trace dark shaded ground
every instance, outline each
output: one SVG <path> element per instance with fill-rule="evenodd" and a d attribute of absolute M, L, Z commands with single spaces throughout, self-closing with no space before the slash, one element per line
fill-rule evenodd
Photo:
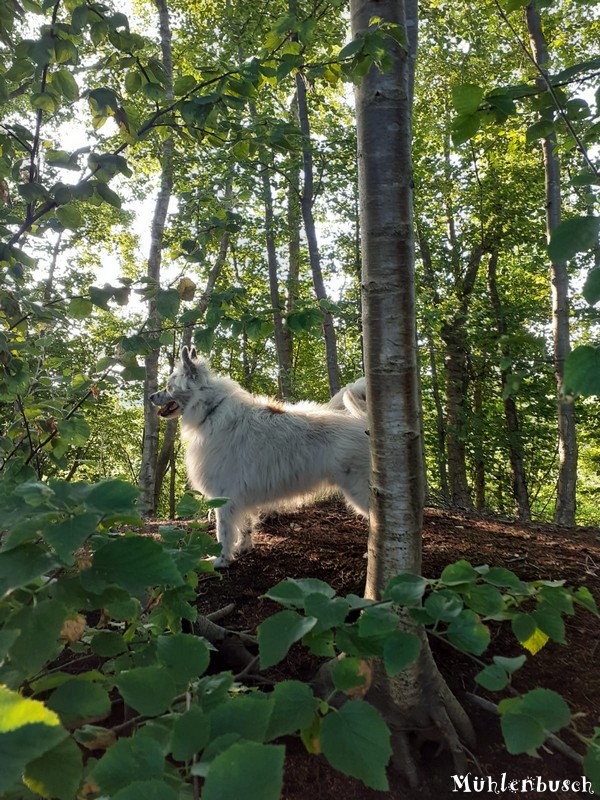
<path fill-rule="evenodd" d="M 366 567 L 366 526 L 337 503 L 333 502 L 264 520 L 255 536 L 256 549 L 235 564 L 218 580 L 208 579 L 199 586 L 198 609 L 206 614 L 233 602 L 236 610 L 222 623 L 233 629 L 253 629 L 266 617 L 281 608 L 259 596 L 284 578 L 315 577 L 326 581 L 341 594 L 363 592 Z M 506 566 L 523 579 L 564 579 L 571 586 L 586 585 L 598 601 L 600 597 L 600 530 L 593 528 L 562 529 L 549 525 L 524 525 L 452 513 L 445 510 L 427 509 L 424 530 L 424 576 L 437 578 L 446 564 L 463 558 L 476 565 Z M 568 647 L 550 643 L 518 672 L 513 684 L 520 693 L 540 685 L 561 692 L 573 711 L 584 714 L 578 725 L 584 734 L 600 723 L 600 623 L 582 608 L 566 622 Z M 437 755 L 434 748 L 422 752 L 422 765 L 429 782 L 420 792 L 411 793 L 397 776 L 390 774 L 391 791 L 386 794 L 367 789 L 359 781 L 340 775 L 320 756 L 308 755 L 297 740 L 288 741 L 284 800 L 382 800 L 386 798 L 448 798 L 460 795 L 453 791 L 452 766 L 444 754 Z M 537 758 L 509 756 L 504 748 L 496 717 L 471 705 L 466 706 L 476 727 L 478 744 L 469 768 L 499 781 L 505 772 L 510 780 L 538 776 L 546 781 L 573 780 L 582 774 L 578 765 L 547 749 Z M 468 658 L 439 643 L 433 643 L 437 662 L 452 689 L 467 705 L 464 692 L 482 693 L 472 679 L 478 668 Z M 286 660 L 267 674 L 274 681 L 293 678 L 309 681 L 320 662 L 296 645 Z M 492 652 L 513 657 L 523 652 L 505 624 L 506 631 L 492 626 Z M 526 796 L 569 798 L 580 796 L 570 792 L 527 792 Z M 515 797 L 513 791 L 501 795 L 478 792 L 478 796 Z M 566 732 L 565 740 L 578 749 L 578 742 Z"/>

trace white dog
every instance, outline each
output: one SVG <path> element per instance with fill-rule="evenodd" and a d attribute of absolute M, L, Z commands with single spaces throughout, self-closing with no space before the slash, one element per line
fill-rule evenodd
<path fill-rule="evenodd" d="M 229 501 L 216 510 L 218 540 L 222 546 L 221 556 L 214 562 L 216 567 L 226 567 L 238 556 L 251 548 L 253 520 L 258 510 L 279 505 L 283 501 L 302 498 L 324 488 L 335 487 L 341 490 L 350 506 L 363 516 L 368 517 L 370 457 L 365 418 L 313 404 L 283 405 L 263 397 L 253 396 L 231 379 L 217 375 L 195 353 L 183 347 L 181 360 L 168 380 L 167 391 L 154 393 L 150 399 L 155 405 L 160 406 L 159 415 L 166 419 L 181 416 L 182 431 L 186 441 L 186 467 L 190 485 L 208 498 L 226 497 Z"/>

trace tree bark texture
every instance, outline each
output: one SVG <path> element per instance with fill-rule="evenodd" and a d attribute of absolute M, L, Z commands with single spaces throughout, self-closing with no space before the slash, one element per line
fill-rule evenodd
<path fill-rule="evenodd" d="M 557 495 L 554 517 L 555 524 L 570 526 L 575 525 L 577 469 L 578 454 L 575 421 L 575 412 L 573 400 L 563 396 L 564 362 L 570 350 L 570 334 L 569 281 L 566 261 L 561 261 L 550 264 L 553 322 L 553 355 L 557 389 L 559 461 Z M 562 202 L 560 182 L 560 161 L 556 151 L 556 137 L 553 133 L 541 140 L 545 174 L 546 196 L 546 225 L 548 241 L 553 230 L 560 224 Z M 532 1 L 525 10 L 532 54 L 538 68 L 545 73 L 549 65 L 549 55 L 538 6 Z M 540 90 L 546 90 L 546 81 L 540 76 L 537 82 Z"/>
<path fill-rule="evenodd" d="M 422 455 L 416 328 L 415 273 L 411 149 L 412 140 L 411 61 L 401 46 L 389 44 L 393 67 L 383 74 L 373 66 L 355 90 L 356 104 L 363 278 L 362 282 L 368 417 L 372 460 L 366 597 L 376 599 L 392 576 L 407 571 L 421 573 L 421 536 L 424 495 L 424 465 Z M 411 757 L 406 732 L 407 727 L 437 726 L 455 754 L 460 748 L 454 724 L 469 734 L 471 729 L 461 708 L 451 695 L 433 661 L 424 633 L 420 657 L 409 669 L 392 679 L 387 676 L 380 665 L 375 665 L 372 698 L 393 726 L 396 763 L 414 786 L 417 782 L 416 767 Z M 352 33 L 356 37 L 368 29 L 371 18 L 376 16 L 401 26 L 406 33 L 407 21 L 404 0 L 351 0 Z M 407 11 L 416 14 L 416 4 L 410 4 Z M 416 31 L 417 19 L 409 19 Z"/>
<path fill-rule="evenodd" d="M 408 61 L 405 53 L 399 47 L 394 54 L 394 68 L 382 74 L 373 67 L 356 90 L 362 266 L 363 321 L 372 463 L 368 578 L 366 593 L 368 597 L 376 597 L 390 577 L 402 571 L 420 572 L 423 498 L 423 470 L 419 420 L 418 367 L 415 333 L 415 285 L 411 147 L 412 129 Z M 354 36 L 367 29 L 374 6 L 369 0 L 354 0 L 351 9 Z M 404 6 L 395 0 L 378 3 L 378 16 L 404 25 Z"/>
<path fill-rule="evenodd" d="M 146 377 L 144 384 L 144 426 L 140 472 L 139 476 L 140 498 L 140 508 L 143 514 L 152 515 L 155 511 L 156 464 L 157 460 L 159 435 L 159 419 L 149 397 L 158 390 L 158 366 L 160 350 L 157 337 L 155 348 L 145 358 Z M 161 162 L 162 166 L 161 181 L 151 226 L 151 242 L 147 265 L 147 276 L 159 284 L 161 267 L 163 238 L 167 213 L 173 185 L 173 154 L 174 146 L 172 137 L 168 137 L 162 144 Z M 173 69 L 172 65 L 171 36 L 167 0 L 155 0 L 159 15 L 159 25 L 162 55 L 166 78 L 167 101 L 173 101 L 172 87 Z M 160 329 L 160 319 L 156 311 L 155 301 L 150 301 L 148 327 L 153 330 Z"/>

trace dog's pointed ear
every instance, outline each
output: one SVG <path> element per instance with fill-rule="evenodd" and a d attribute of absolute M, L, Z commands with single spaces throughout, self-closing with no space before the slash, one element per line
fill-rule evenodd
<path fill-rule="evenodd" d="M 196 349 L 195 346 L 192 346 L 190 353 L 191 358 L 194 360 L 195 360 L 198 358 L 198 354 Z"/>
<path fill-rule="evenodd" d="M 187 346 L 183 346 L 181 353 L 181 360 L 184 368 L 185 374 L 191 377 L 195 377 L 197 373 L 197 369 L 196 365 L 192 359 L 195 357 L 196 353 L 195 348 L 192 350 L 191 354 Z"/>

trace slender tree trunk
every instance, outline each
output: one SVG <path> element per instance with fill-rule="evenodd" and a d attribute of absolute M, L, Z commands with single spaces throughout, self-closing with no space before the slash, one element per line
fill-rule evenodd
<path fill-rule="evenodd" d="M 141 492 L 140 499 L 140 510 L 147 515 L 153 515 L 155 508 L 156 463 L 158 451 L 159 431 L 159 419 L 149 397 L 158 390 L 158 365 L 160 349 L 157 336 L 154 350 L 145 358 L 146 377 L 144 384 L 144 428 L 139 483 Z M 162 143 L 161 165 L 162 163 L 161 183 L 155 207 L 151 228 L 151 241 L 147 267 L 147 276 L 159 285 L 164 229 L 173 183 L 173 138 L 169 137 Z M 173 75 L 171 44 L 171 35 L 167 0 L 155 0 L 159 15 L 159 24 L 163 64 L 166 76 L 166 90 L 168 103 L 173 101 L 172 79 Z M 155 301 L 151 301 L 149 311 L 149 327 L 153 330 L 160 329 L 160 319 L 156 311 Z"/>
<path fill-rule="evenodd" d="M 300 204 L 300 195 L 299 172 L 292 168 L 287 193 L 287 221 L 288 243 L 288 269 L 286 283 L 286 297 L 285 306 L 286 314 L 290 314 L 294 310 L 299 294 L 301 255 L 301 247 L 300 230 L 302 222 L 302 214 Z M 284 327 L 285 358 L 290 367 L 290 383 L 293 396 L 294 392 L 293 349 L 293 336 L 289 328 Z"/>
<path fill-rule="evenodd" d="M 523 460 L 523 450 L 516 402 L 509 390 L 509 377 L 513 368 L 507 363 L 510 358 L 510 350 L 506 344 L 501 344 L 500 349 L 501 355 L 506 364 L 500 365 L 503 405 L 508 438 L 509 455 L 512 473 L 513 493 L 517 508 L 518 519 L 528 522 L 531 518 L 530 502 Z M 497 269 L 498 255 L 495 250 L 490 257 L 488 265 L 488 284 L 491 304 L 495 317 L 499 343 L 505 342 L 508 330 L 497 285 Z"/>
<path fill-rule="evenodd" d="M 268 171 L 265 166 L 262 173 L 263 198 L 265 214 L 265 229 L 270 295 L 273 316 L 275 341 L 278 363 L 278 382 L 280 395 L 286 398 L 290 398 L 292 394 L 291 385 L 291 354 L 283 322 L 282 305 L 279 288 L 279 268 L 276 249 L 272 192 Z"/>
<path fill-rule="evenodd" d="M 279 395 L 286 398 L 291 398 L 291 359 L 283 321 L 282 306 L 279 284 L 279 267 L 276 244 L 272 190 L 271 186 L 269 165 L 271 158 L 265 147 L 259 146 L 258 152 L 261 168 L 262 199 L 264 208 L 265 234 L 270 298 L 273 316 L 275 345 L 278 364 L 278 385 Z M 258 117 L 256 107 L 251 103 L 249 108 L 252 119 L 256 121 Z"/>
<path fill-rule="evenodd" d="M 444 369 L 445 375 L 445 384 L 448 479 L 451 504 L 464 509 L 473 509 L 473 504 L 467 477 L 466 443 L 468 426 L 467 422 L 469 387 L 469 377 L 467 365 L 467 339 L 463 321 L 457 318 L 443 323 L 441 333 L 446 349 Z"/>
<path fill-rule="evenodd" d="M 412 124 L 410 61 L 403 48 L 389 43 L 393 66 L 384 73 L 372 67 L 356 89 L 363 280 L 363 314 L 372 470 L 371 478 L 369 551 L 366 597 L 378 599 L 389 578 L 404 571 L 420 572 L 423 501 L 423 471 L 418 388 L 418 364 L 415 331 L 414 243 L 411 152 Z M 371 697 L 390 721 L 396 715 L 394 738 L 396 758 L 412 785 L 418 784 L 417 769 L 410 756 L 406 731 L 411 724 L 433 722 L 457 752 L 457 736 L 451 720 L 469 734 L 469 722 L 436 669 L 425 637 L 420 657 L 409 669 L 392 679 L 376 666 Z M 406 12 L 403 0 L 351 0 L 352 29 L 355 37 L 366 31 L 373 16 L 401 25 L 406 32 Z M 417 17 L 412 15 L 410 29 L 416 32 Z M 407 10 L 415 16 L 417 7 L 412 3 Z"/>
<path fill-rule="evenodd" d="M 485 462 L 483 448 L 483 389 L 484 367 L 474 376 L 473 408 L 475 420 L 474 453 L 474 482 L 475 508 L 480 512 L 484 511 L 486 503 L 485 468 Z"/>
<path fill-rule="evenodd" d="M 558 483 L 554 520 L 558 525 L 571 526 L 575 524 L 578 452 L 577 447 L 574 404 L 572 399 L 562 395 L 565 358 L 570 351 L 569 300 L 569 280 L 566 262 L 554 262 L 550 267 L 552 292 L 554 359 L 558 404 L 558 426 L 559 460 Z M 545 172 L 546 194 L 546 224 L 548 241 L 561 220 L 560 161 L 556 151 L 556 137 L 553 133 L 541 140 Z M 527 23 L 533 57 L 539 68 L 545 72 L 549 65 L 549 55 L 538 8 L 535 2 L 531 2 L 526 9 Z M 546 81 L 540 76 L 538 83 L 540 90 L 546 89 Z"/>
<path fill-rule="evenodd" d="M 58 235 L 52 249 L 52 255 L 48 275 L 44 287 L 44 301 L 48 302 L 52 299 L 52 295 L 54 291 L 54 279 L 57 262 L 61 247 L 62 239 L 64 231 L 61 230 Z"/>
<path fill-rule="evenodd" d="M 154 508 L 158 506 L 159 501 L 165 476 L 169 466 L 175 464 L 173 457 L 174 449 L 177 438 L 178 419 L 167 421 L 164 427 L 163 441 L 157 457 L 154 492 Z M 213 265 L 208 275 L 204 292 L 197 305 L 200 320 L 205 313 L 215 286 L 226 260 L 229 247 L 230 237 L 229 231 L 225 231 L 222 235 L 219 252 Z M 193 331 L 193 324 L 185 326 L 182 334 L 180 348 L 184 346 L 191 346 Z M 232 194 L 233 181 L 230 177 L 225 186 L 225 202 L 229 204 Z"/>
<path fill-rule="evenodd" d="M 314 176 L 310 125 L 304 76 L 298 71 L 296 75 L 296 90 L 300 128 L 303 135 L 303 167 L 304 177 L 301 202 L 301 206 L 315 292 L 318 301 L 327 300 L 327 294 L 323 278 L 318 240 L 313 212 L 314 192 Z M 335 329 L 332 314 L 324 308 L 323 330 L 326 352 L 326 361 L 330 393 L 332 397 L 340 389 L 338 355 Z"/>
<path fill-rule="evenodd" d="M 437 449 L 437 455 L 438 473 L 441 493 L 444 500 L 449 500 L 449 494 L 446 457 L 446 434 L 444 413 L 440 390 L 434 343 L 432 334 L 428 332 L 428 346 L 432 385 L 432 392 L 436 413 Z"/>

